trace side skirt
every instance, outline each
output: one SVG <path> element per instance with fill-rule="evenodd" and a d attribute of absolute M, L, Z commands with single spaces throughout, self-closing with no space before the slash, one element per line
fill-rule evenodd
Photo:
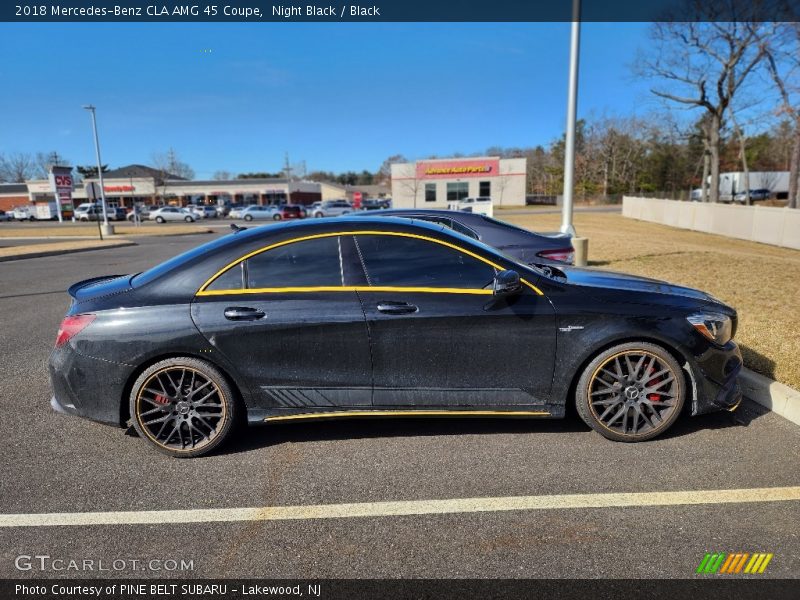
<path fill-rule="evenodd" d="M 399 408 L 364 408 L 310 411 L 306 410 L 249 411 L 248 420 L 249 424 L 263 424 L 314 419 L 369 418 L 502 418 L 516 418 L 520 419 L 537 418 L 564 418 L 564 406 L 539 406 L 521 407 L 517 405 L 512 407 L 494 407 L 490 410 L 476 408 L 472 409 L 411 409 L 407 407 Z"/>

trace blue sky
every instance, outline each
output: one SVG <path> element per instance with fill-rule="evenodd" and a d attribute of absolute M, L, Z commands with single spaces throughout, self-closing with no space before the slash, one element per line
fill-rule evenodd
<path fill-rule="evenodd" d="M 75 164 L 94 163 L 89 115 L 80 105 L 96 104 L 104 162 L 112 166 L 150 162 L 153 153 L 173 147 L 202 179 L 217 171 L 279 171 L 287 150 L 293 163 L 305 160 L 308 170 L 376 170 L 385 158 L 397 152 L 411 158 L 483 151 L 490 146 L 525 146 L 548 143 L 564 129 L 569 35 L 569 23 L 459 24 L 300 24 L 4 24 L 0 28 L 0 152 L 57 151 Z M 587 23 L 582 26 L 579 116 L 643 114 L 657 107 L 644 82 L 635 81 L 630 69 L 638 48 L 647 44 L 647 23 Z"/>

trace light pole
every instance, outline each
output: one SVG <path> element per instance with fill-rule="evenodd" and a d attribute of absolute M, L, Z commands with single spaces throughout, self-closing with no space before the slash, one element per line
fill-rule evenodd
<path fill-rule="evenodd" d="M 580 0 L 573 0 L 573 11 L 571 28 L 569 76 L 565 152 L 563 201 L 561 232 L 575 236 L 575 231 L 573 223 L 575 144 L 576 114 L 578 75 L 580 26 Z"/>
<path fill-rule="evenodd" d="M 90 104 L 82 107 L 91 113 L 92 123 L 98 172 L 101 199 L 103 215 L 103 222 L 106 235 L 113 233 L 109 225 L 104 188 L 103 176 L 100 149 L 96 123 L 96 107 Z"/>

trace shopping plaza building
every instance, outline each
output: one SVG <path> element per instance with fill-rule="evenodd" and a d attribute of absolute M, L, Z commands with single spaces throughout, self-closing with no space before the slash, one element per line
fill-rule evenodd
<path fill-rule="evenodd" d="M 103 173 L 103 185 L 108 205 L 132 208 L 135 204 L 146 205 L 228 204 L 274 204 L 289 203 L 306 205 L 322 199 L 321 185 L 317 182 L 299 181 L 276 178 L 219 180 L 186 180 L 143 165 L 131 165 Z M 31 180 L 21 184 L 0 184 L 0 210 L 9 210 L 14 207 L 33 203 L 51 201 L 55 198 L 49 180 Z M 93 177 L 74 187 L 72 198 L 75 206 L 88 200 L 85 184 L 99 181 Z"/>
<path fill-rule="evenodd" d="M 448 208 L 449 203 L 467 198 L 487 197 L 492 199 L 493 206 L 525 206 L 526 158 L 471 157 L 464 158 L 422 160 L 414 162 L 393 164 L 391 168 L 392 208 Z"/>

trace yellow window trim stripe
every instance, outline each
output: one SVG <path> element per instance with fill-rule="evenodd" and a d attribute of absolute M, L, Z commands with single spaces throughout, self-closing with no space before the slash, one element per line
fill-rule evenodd
<path fill-rule="evenodd" d="M 264 421 L 277 421 L 322 418 L 379 416 L 393 416 L 397 417 L 414 416 L 448 416 L 452 417 L 481 416 L 501 417 L 505 416 L 518 417 L 550 416 L 550 412 L 544 411 L 497 411 L 483 410 L 479 411 L 467 410 L 453 410 L 449 411 L 435 410 L 369 410 L 351 411 L 343 410 L 343 411 L 309 413 L 304 413 L 288 415 L 281 415 L 266 417 Z"/>
<path fill-rule="evenodd" d="M 282 241 L 253 251 L 233 261 L 221 269 L 206 281 L 198 290 L 197 295 L 227 295 L 233 293 L 261 293 L 293 291 L 302 292 L 327 291 L 352 291 L 356 288 L 334 287 L 329 288 L 313 287 L 285 288 L 260 288 L 249 290 L 226 290 L 210 291 L 206 289 L 211 283 L 229 269 L 254 256 L 272 249 L 293 243 L 314 239 L 344 235 L 381 235 L 413 238 L 428 241 L 449 247 L 481 261 L 496 269 L 503 270 L 501 266 L 477 254 L 453 244 L 434 238 L 417 234 L 398 232 L 363 230 L 357 231 L 333 232 L 304 236 Z M 395 287 L 391 288 L 385 288 L 376 291 L 414 291 L 427 290 L 432 292 L 451 293 L 446 291 L 455 288 L 410 288 Z M 521 279 L 522 283 L 528 286 L 538 295 L 544 295 L 542 291 L 525 279 Z M 461 290 L 457 293 L 475 293 L 479 290 Z M 357 291 L 369 291 L 368 288 L 360 286 Z M 480 293 L 491 292 L 491 290 L 480 290 Z"/>
<path fill-rule="evenodd" d="M 493 295 L 492 290 L 483 289 L 412 287 L 378 286 L 319 286 L 317 287 L 295 287 L 273 288 L 254 288 L 234 290 L 205 290 L 197 293 L 198 296 L 212 296 L 242 294 L 277 293 L 335 292 L 345 292 L 349 291 L 362 292 L 397 292 L 420 293 L 437 293 L 483 295 Z"/>

